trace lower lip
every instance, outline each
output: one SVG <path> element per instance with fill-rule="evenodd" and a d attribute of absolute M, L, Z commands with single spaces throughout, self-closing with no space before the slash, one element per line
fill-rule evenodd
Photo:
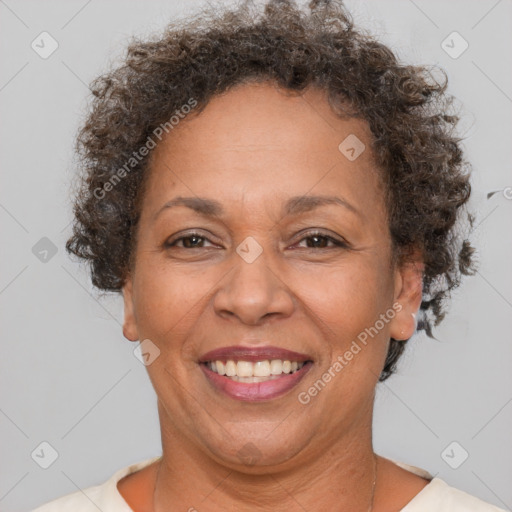
<path fill-rule="evenodd" d="M 222 376 L 211 370 L 204 364 L 200 364 L 201 369 L 209 381 L 214 387 L 233 399 L 249 402 L 271 400 L 280 397 L 288 392 L 298 384 L 310 369 L 313 363 L 309 361 L 304 364 L 302 368 L 291 374 L 283 374 L 281 378 L 255 383 L 247 383 L 234 381 L 228 377 Z"/>

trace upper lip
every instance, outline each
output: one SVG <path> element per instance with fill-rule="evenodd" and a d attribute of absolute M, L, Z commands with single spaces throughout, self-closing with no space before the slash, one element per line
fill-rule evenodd
<path fill-rule="evenodd" d="M 200 363 L 211 361 L 223 360 L 240 360 L 253 362 L 257 361 L 278 359 L 301 362 L 312 360 L 311 356 L 282 348 L 273 346 L 263 346 L 253 347 L 238 345 L 236 346 L 222 347 L 208 352 L 202 355 L 199 359 Z"/>

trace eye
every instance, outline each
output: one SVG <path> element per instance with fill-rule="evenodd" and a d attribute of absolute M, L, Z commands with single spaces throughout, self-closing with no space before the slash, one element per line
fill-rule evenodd
<path fill-rule="evenodd" d="M 306 249 L 325 249 L 341 247 L 348 248 L 348 244 L 343 241 L 327 235 L 321 232 L 316 231 L 308 233 L 302 238 L 300 240 L 298 245 L 299 245 L 306 240 Z M 329 242 L 331 245 L 329 248 Z"/>
<path fill-rule="evenodd" d="M 310 232 L 303 236 L 295 246 L 298 247 L 305 242 L 306 246 L 303 245 L 302 248 L 309 249 L 330 249 L 339 247 L 344 248 L 348 248 L 348 244 L 342 240 L 333 237 L 317 231 Z M 209 243 L 213 246 L 212 242 L 206 237 L 198 233 L 192 232 L 173 240 L 165 241 L 165 247 L 169 248 L 173 247 L 181 249 L 187 249 L 206 248 L 205 243 Z"/>
<path fill-rule="evenodd" d="M 171 241 L 165 242 L 165 247 L 168 248 L 173 247 L 177 247 L 181 249 L 186 249 L 203 248 L 205 241 L 209 241 L 206 237 L 201 235 L 197 233 L 190 233 Z"/>

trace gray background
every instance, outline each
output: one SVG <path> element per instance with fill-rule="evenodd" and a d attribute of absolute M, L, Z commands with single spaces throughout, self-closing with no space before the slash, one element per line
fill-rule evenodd
<path fill-rule="evenodd" d="M 88 93 L 87 84 L 123 52 L 130 35 L 160 31 L 169 19 L 204 2 L 136 1 L 38 1 L 0 0 L 0 92 L 2 185 L 0 194 L 1 254 L 0 294 L 1 342 L 0 442 L 1 446 L 0 510 L 24 511 L 50 499 L 103 481 L 119 468 L 161 452 L 155 399 L 143 365 L 132 355 L 135 345 L 125 340 L 121 331 L 122 313 L 120 297 L 102 297 L 92 289 L 86 271 L 67 257 L 64 248 L 71 220 L 69 190 L 73 173 L 72 146 Z M 420 333 L 410 343 L 397 375 L 379 386 L 375 423 L 375 449 L 382 455 L 424 468 L 455 486 L 508 510 L 512 507 L 512 443 L 510 435 L 512 422 L 511 253 L 510 221 L 512 202 L 501 191 L 487 200 L 486 193 L 512 186 L 511 149 L 512 74 L 510 64 L 512 1 L 474 1 L 347 1 L 356 21 L 390 44 L 402 58 L 418 63 L 440 64 L 450 75 L 450 90 L 464 105 L 462 129 L 469 158 L 474 166 L 473 206 L 478 215 L 475 243 L 480 247 L 480 271 L 466 281 L 453 298 L 450 313 L 432 341 Z M 44 30 L 57 40 L 60 46 L 46 61 L 33 51 L 30 43 Z M 455 30 L 469 42 L 469 49 L 455 60 L 441 48 L 441 42 Z M 43 440 L 49 442 L 60 455 L 45 471 L 30 456 Z M 440 455 L 454 440 L 470 454 L 467 460 L 455 470 Z M 42 262 L 31 250 L 45 236 L 56 246 L 58 253 Z M 457 444 L 450 460 L 460 460 L 462 450 Z"/>

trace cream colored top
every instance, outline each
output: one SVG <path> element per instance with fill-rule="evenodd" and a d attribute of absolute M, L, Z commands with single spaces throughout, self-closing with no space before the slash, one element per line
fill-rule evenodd
<path fill-rule="evenodd" d="M 117 488 L 117 483 L 124 477 L 139 470 L 157 460 L 160 457 L 155 457 L 124 468 L 118 471 L 108 480 L 103 484 L 91 487 L 59 498 L 37 508 L 32 512 L 99 512 L 133 512 L 122 497 Z M 483 501 L 465 492 L 450 486 L 440 478 L 433 478 L 431 474 L 422 469 L 393 460 L 393 462 L 403 468 L 427 479 L 431 480 L 400 512 L 505 512 L 504 510 Z"/>

